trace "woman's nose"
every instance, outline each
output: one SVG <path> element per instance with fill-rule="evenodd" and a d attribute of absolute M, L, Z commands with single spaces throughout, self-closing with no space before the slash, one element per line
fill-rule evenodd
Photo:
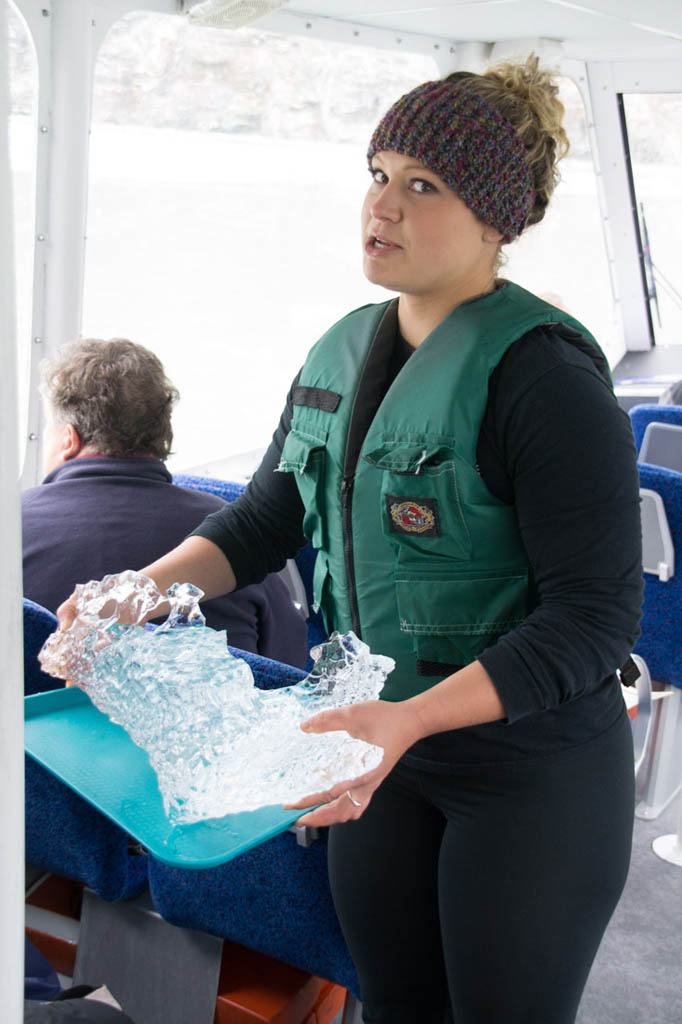
<path fill-rule="evenodd" d="M 398 190 L 391 183 L 387 183 L 382 189 L 379 195 L 374 198 L 370 204 L 370 212 L 373 218 L 380 220 L 388 220 L 392 222 L 399 222 L 402 216 L 402 209 L 399 197 Z"/>

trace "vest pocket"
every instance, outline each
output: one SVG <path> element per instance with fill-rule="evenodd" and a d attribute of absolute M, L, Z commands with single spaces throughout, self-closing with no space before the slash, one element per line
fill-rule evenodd
<path fill-rule="evenodd" d="M 366 461 L 382 473 L 380 512 L 384 536 L 408 557 L 414 555 L 435 554 L 444 558 L 469 559 L 471 551 L 471 540 L 459 498 L 453 439 L 423 439 L 407 440 L 386 441 L 382 446 L 365 455 Z"/>
<path fill-rule="evenodd" d="M 305 509 L 303 524 L 303 532 L 311 541 L 314 547 L 319 548 L 325 547 L 326 534 L 323 517 L 324 505 L 326 445 L 327 431 L 317 427 L 306 427 L 305 431 L 299 428 L 291 429 L 284 442 L 278 471 L 294 473 L 296 481 Z"/>
<path fill-rule="evenodd" d="M 418 660 L 425 663 L 442 663 L 446 665 L 467 665 L 501 636 L 520 625 L 528 612 L 528 573 L 526 567 L 486 571 L 469 571 L 447 575 L 435 573 L 431 566 L 397 569 L 395 579 L 401 631 L 412 635 L 414 650 Z"/>

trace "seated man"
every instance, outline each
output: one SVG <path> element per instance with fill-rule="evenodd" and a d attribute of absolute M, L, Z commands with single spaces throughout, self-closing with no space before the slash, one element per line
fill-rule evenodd
<path fill-rule="evenodd" d="M 678 405 L 682 404 L 682 380 L 679 380 L 666 387 L 666 388 L 661 394 L 658 399 L 658 404 L 673 405 Z"/>
<path fill-rule="evenodd" d="M 138 569 L 150 563 L 181 541 L 207 515 L 225 504 L 216 496 L 175 486 L 163 460 L 169 454 L 172 441 L 171 413 L 179 394 L 165 376 L 163 366 L 152 352 L 128 340 L 79 340 L 63 348 L 56 359 L 42 368 L 46 425 L 43 485 L 29 489 L 22 495 L 24 596 L 54 611 L 73 590 L 74 585 L 127 569 Z M 306 662 L 306 625 L 282 579 L 275 573 L 261 582 L 201 605 L 208 626 L 226 630 L 230 645 L 299 667 Z"/>

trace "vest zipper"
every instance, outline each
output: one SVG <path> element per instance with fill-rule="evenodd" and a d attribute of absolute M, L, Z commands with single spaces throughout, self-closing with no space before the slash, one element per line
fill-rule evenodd
<path fill-rule="evenodd" d="M 351 510 L 354 477 L 343 477 L 341 485 L 342 519 L 342 528 L 344 559 L 346 574 L 349 604 L 350 606 L 352 629 L 361 640 L 361 630 L 356 588 L 353 548 Z"/>

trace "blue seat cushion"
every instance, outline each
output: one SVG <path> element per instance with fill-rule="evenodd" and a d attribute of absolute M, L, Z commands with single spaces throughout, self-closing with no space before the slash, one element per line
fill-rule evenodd
<path fill-rule="evenodd" d="M 629 411 L 636 447 L 639 452 L 646 428 L 650 422 L 657 422 L 682 425 L 682 407 L 675 405 L 663 405 L 647 403 L 633 406 Z"/>

